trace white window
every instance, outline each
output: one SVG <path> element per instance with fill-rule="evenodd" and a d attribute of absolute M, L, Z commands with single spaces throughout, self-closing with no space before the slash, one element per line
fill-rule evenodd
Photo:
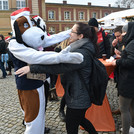
<path fill-rule="evenodd" d="M 8 4 L 8 0 L 0 0 L 0 10 L 8 10 L 9 8 Z"/>
<path fill-rule="evenodd" d="M 79 12 L 79 20 L 83 20 L 84 18 L 84 12 Z"/>
<path fill-rule="evenodd" d="M 70 12 L 69 11 L 65 11 L 64 14 L 64 18 L 65 20 L 69 20 L 70 18 Z"/>
<path fill-rule="evenodd" d="M 65 31 L 70 29 L 70 27 L 65 27 L 65 29 L 64 27 Z"/>
<path fill-rule="evenodd" d="M 26 5 L 25 0 L 16 0 L 16 5 L 17 9 L 20 9 L 26 7 Z"/>
<path fill-rule="evenodd" d="M 48 14 L 49 18 L 50 19 L 54 19 L 54 11 L 49 11 L 49 16 Z"/>
<path fill-rule="evenodd" d="M 49 27 L 49 32 L 50 34 L 54 34 L 55 32 L 55 27 Z"/>
<path fill-rule="evenodd" d="M 96 18 L 96 13 L 95 11 L 92 15 L 93 18 Z"/>

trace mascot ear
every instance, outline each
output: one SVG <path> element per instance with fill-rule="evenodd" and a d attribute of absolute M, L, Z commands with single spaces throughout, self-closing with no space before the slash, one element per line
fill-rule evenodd
<path fill-rule="evenodd" d="M 23 43 L 22 36 L 21 38 L 21 33 L 19 29 L 19 27 L 17 21 L 14 22 L 14 27 L 16 39 L 18 43 Z"/>

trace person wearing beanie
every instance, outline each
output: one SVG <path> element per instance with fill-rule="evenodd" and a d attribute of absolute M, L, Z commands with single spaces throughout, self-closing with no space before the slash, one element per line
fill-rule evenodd
<path fill-rule="evenodd" d="M 104 32 L 105 31 L 101 28 L 99 28 L 99 26 L 98 22 L 95 18 L 91 18 L 88 22 L 88 25 L 94 27 L 96 32 L 97 32 L 98 39 L 97 43 L 99 47 L 98 54 L 97 53 L 97 58 L 102 58 L 102 55 L 105 54 L 106 54 L 106 57 L 109 58 L 110 58 L 110 49 L 111 47 L 110 42 L 108 36 L 108 34 Z"/>
<path fill-rule="evenodd" d="M 95 18 L 91 18 L 88 23 L 89 26 L 93 26 L 98 28 L 98 23 L 96 19 Z"/>

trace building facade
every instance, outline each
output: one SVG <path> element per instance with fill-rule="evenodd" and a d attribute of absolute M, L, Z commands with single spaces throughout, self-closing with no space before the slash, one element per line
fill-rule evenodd
<path fill-rule="evenodd" d="M 29 7 L 31 12 L 31 14 L 35 15 L 39 15 L 45 20 L 46 20 L 45 13 L 45 0 L 0 0 L 0 34 L 3 34 L 4 36 L 8 36 L 8 33 L 11 32 L 10 18 L 10 14 L 14 11 L 21 8 L 25 7 Z"/>
<path fill-rule="evenodd" d="M 75 23 L 80 21 L 82 22 L 86 22 L 86 24 L 89 20 L 89 19 L 93 17 L 97 19 L 101 18 L 113 12 L 124 10 L 129 9 L 127 8 L 120 8 L 120 6 L 116 7 L 111 7 L 110 3 L 107 7 L 105 6 L 94 6 L 90 4 L 92 3 L 87 3 L 87 5 L 68 4 L 67 5 L 67 1 L 64 0 L 63 3 L 46 3 L 46 18 L 47 30 L 50 34 L 57 33 L 61 31 L 63 31 L 71 28 L 74 24 Z"/>
<path fill-rule="evenodd" d="M 47 27 L 47 32 L 49 32 L 51 34 L 66 30 L 71 28 L 74 24 L 75 23 L 80 21 L 84 22 L 88 22 L 89 19 L 93 17 L 94 17 L 97 19 L 101 18 L 113 12 L 124 10 L 129 8 L 127 8 L 113 7 L 111 7 L 110 3 L 107 7 L 105 6 L 94 6 L 90 4 L 92 3 L 87 3 L 87 5 L 67 4 L 67 0 L 63 0 L 63 3 L 45 3 L 45 0 L 0 0 L 0 34 L 3 34 L 4 36 L 8 36 L 8 33 L 11 32 L 10 18 L 10 14 L 14 11 L 21 8 L 25 7 L 29 7 L 32 15 L 38 15 L 42 17 L 46 23 Z"/>

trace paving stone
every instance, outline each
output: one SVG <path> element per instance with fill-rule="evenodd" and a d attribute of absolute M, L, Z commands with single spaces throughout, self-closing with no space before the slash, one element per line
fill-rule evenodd
<path fill-rule="evenodd" d="M 21 110 L 17 93 L 14 76 L 12 75 L 4 79 L 0 79 L 0 134 L 23 134 L 25 130 L 25 127 L 22 125 L 23 117 L 24 119 L 23 114 Z M 60 121 L 60 118 L 58 117 L 59 111 L 60 99 L 62 98 L 59 98 L 59 101 L 48 101 L 48 104 L 46 112 L 46 126 L 50 128 L 50 134 L 66 134 L 66 132 L 65 123 Z M 111 109 L 114 110 L 118 108 L 118 103 L 117 88 L 115 88 L 115 84 L 113 80 L 110 80 L 107 87 L 107 95 Z M 119 131 L 121 127 L 121 120 L 120 115 L 113 115 L 115 121 L 116 131 L 117 132 L 98 132 L 98 134 L 121 134 L 121 132 Z M 79 130 L 79 134 L 89 134 L 83 130 Z M 0 71 L 0 76 L 2 75 Z"/>

